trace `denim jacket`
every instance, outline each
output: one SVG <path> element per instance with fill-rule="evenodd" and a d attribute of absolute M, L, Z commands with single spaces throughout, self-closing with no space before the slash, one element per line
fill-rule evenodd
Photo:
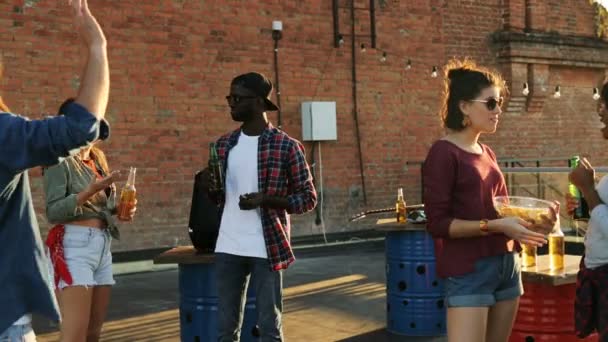
<path fill-rule="evenodd" d="M 98 192 L 81 205 L 77 205 L 77 195 L 84 190 L 96 177 L 93 171 L 82 162 L 79 157 L 75 156 L 65 160 L 60 164 L 49 167 L 43 171 L 44 179 L 44 187 L 46 198 L 46 213 L 48 221 L 55 224 L 62 224 L 85 219 L 98 218 L 106 222 L 108 230 L 114 238 L 119 239 L 119 232 L 113 215 L 116 214 L 116 187 L 113 185 L 105 190 Z M 98 170 L 102 168 L 97 165 Z"/>
<path fill-rule="evenodd" d="M 7 113 L 0 113 L 0 290 L 0 332 L 4 331 L 14 322 L 26 313 L 38 313 L 56 321 L 59 319 L 59 312 L 49 277 L 47 260 L 44 254 L 31 194 L 27 169 L 38 166 L 55 164 L 97 138 L 99 133 L 99 121 L 83 107 L 74 102 L 66 108 L 65 115 L 42 120 L 29 120 L 23 117 Z"/>

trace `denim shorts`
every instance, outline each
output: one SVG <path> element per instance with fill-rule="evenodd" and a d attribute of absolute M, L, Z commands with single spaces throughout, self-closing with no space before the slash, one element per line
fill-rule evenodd
<path fill-rule="evenodd" d="M 65 260 L 73 281 L 71 285 L 68 285 L 62 278 L 56 288 L 62 289 L 69 286 L 90 286 L 114 285 L 115 283 L 112 272 L 111 237 L 108 230 L 103 229 L 80 226 L 66 224 L 63 242 Z"/>
<path fill-rule="evenodd" d="M 0 342 L 36 342 L 36 336 L 34 332 L 30 323 L 25 324 L 18 324 L 20 325 L 15 324 L 9 327 L 7 330 L 0 334 Z"/>
<path fill-rule="evenodd" d="M 474 272 L 463 275 L 446 278 L 444 283 L 446 294 L 446 300 L 448 307 L 485 307 L 492 306 L 498 302 L 514 299 L 523 294 L 523 286 L 521 278 L 521 268 L 519 254 L 509 253 L 495 256 L 485 257 L 476 261 Z"/>

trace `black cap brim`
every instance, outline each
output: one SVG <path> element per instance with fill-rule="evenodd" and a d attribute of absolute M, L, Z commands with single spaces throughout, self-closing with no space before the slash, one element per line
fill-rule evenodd
<path fill-rule="evenodd" d="M 266 110 L 273 111 L 278 111 L 279 109 L 279 107 L 272 102 L 272 101 L 267 98 L 264 98 L 264 99 L 266 106 Z"/>

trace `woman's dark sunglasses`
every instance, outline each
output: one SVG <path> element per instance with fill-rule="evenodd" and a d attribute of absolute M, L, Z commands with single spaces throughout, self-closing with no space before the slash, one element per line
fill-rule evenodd
<path fill-rule="evenodd" d="M 232 103 L 231 102 L 235 103 L 239 103 L 244 99 L 251 99 L 259 97 L 257 96 L 248 96 L 238 95 L 234 95 L 230 94 L 232 95 L 228 95 L 225 97 L 228 103 Z"/>
<path fill-rule="evenodd" d="M 478 102 L 485 103 L 487 109 L 491 111 L 495 110 L 497 106 L 502 108 L 503 101 L 503 97 L 501 97 L 497 99 L 495 98 L 489 98 L 485 100 L 469 100 L 472 102 Z"/>

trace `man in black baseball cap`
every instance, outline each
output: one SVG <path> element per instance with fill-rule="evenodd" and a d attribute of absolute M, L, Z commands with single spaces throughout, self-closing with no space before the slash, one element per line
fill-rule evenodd
<path fill-rule="evenodd" d="M 257 320 L 261 341 L 283 341 L 282 324 L 282 272 L 295 260 L 290 241 L 290 214 L 302 214 L 315 208 L 317 197 L 302 143 L 271 125 L 265 112 L 279 109 L 269 98 L 272 91 L 272 83 L 262 74 L 251 72 L 236 77 L 232 81 L 227 99 L 233 120 L 242 123 L 240 127 L 218 139 L 215 146 L 220 160 L 224 166 L 220 184 L 221 193 L 213 193 L 208 195 L 221 207 L 219 232 L 215 250 L 215 262 L 218 292 L 218 341 L 225 342 L 238 341 L 242 327 L 243 303 L 248 286 L 252 286 L 256 294 Z M 203 185 L 208 193 L 209 185 L 216 182 L 206 168 L 203 172 Z M 250 329 L 244 329 L 243 334 L 251 334 Z"/>
<path fill-rule="evenodd" d="M 226 98 L 231 109 L 231 113 L 233 120 L 240 122 L 246 121 L 256 114 L 261 114 L 267 111 L 275 111 L 279 109 L 269 98 L 272 92 L 273 88 L 272 82 L 261 73 L 254 72 L 251 72 L 237 76 L 231 81 L 231 89 L 230 93 Z"/>

